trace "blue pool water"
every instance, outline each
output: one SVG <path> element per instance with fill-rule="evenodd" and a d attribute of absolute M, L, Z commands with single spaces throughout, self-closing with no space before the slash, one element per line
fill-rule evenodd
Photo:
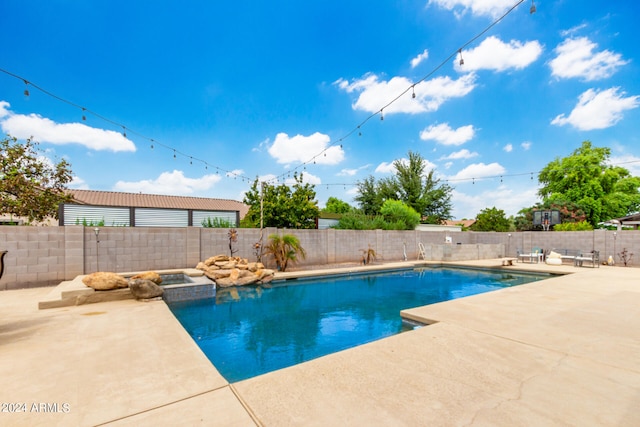
<path fill-rule="evenodd" d="M 230 382 L 235 382 L 399 333 L 406 329 L 400 316 L 401 310 L 522 284 L 550 277 L 516 273 L 466 269 L 428 268 L 367 275 L 327 277 L 321 279 L 288 281 L 260 287 L 219 288 L 215 298 L 169 303 L 170 309 L 222 375 Z"/>

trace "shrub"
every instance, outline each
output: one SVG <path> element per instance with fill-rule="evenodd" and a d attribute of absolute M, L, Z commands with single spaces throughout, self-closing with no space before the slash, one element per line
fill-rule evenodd
<path fill-rule="evenodd" d="M 390 228 L 387 229 L 400 230 L 413 230 L 420 221 L 420 214 L 411 207 L 401 201 L 395 200 L 386 200 L 381 207 L 380 212 L 385 218 Z"/>
<path fill-rule="evenodd" d="M 265 248 L 265 254 L 272 256 L 279 270 L 285 272 L 289 262 L 296 263 L 299 255 L 302 259 L 306 258 L 306 253 L 299 240 L 296 236 L 288 234 L 284 234 L 281 236 L 277 234 L 271 234 L 269 237 L 269 241 Z"/>
<path fill-rule="evenodd" d="M 212 219 L 211 217 L 207 217 L 207 218 L 202 220 L 201 223 L 202 227 L 207 228 L 230 228 L 233 226 L 230 220 L 216 217 Z"/>
<path fill-rule="evenodd" d="M 593 230 L 593 226 L 586 221 L 581 221 L 579 222 L 569 222 L 558 224 L 553 227 L 554 231 L 589 231 Z"/>

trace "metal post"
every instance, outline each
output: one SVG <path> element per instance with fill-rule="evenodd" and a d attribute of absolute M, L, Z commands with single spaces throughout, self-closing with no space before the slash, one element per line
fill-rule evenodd
<path fill-rule="evenodd" d="M 99 237 L 100 229 L 96 227 L 95 229 L 94 227 L 94 231 L 96 238 L 96 259 L 97 271 L 100 271 L 99 266 Z"/>

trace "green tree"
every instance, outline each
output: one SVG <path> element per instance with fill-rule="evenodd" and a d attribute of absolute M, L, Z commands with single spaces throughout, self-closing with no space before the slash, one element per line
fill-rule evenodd
<path fill-rule="evenodd" d="M 408 161 L 397 160 L 393 162 L 395 173 L 394 177 L 386 178 L 376 182 L 374 177 L 370 176 L 363 181 L 357 183 L 358 194 L 355 198 L 365 214 L 372 215 L 378 214 L 385 200 L 399 200 L 411 207 L 430 223 L 441 223 L 447 219 L 451 219 L 451 212 L 452 208 L 451 199 L 452 187 L 436 178 L 433 169 L 425 174 L 425 160 L 420 154 L 409 151 L 408 156 Z"/>
<path fill-rule="evenodd" d="M 491 208 L 486 208 L 480 211 L 476 218 L 476 222 L 470 227 L 472 231 L 492 231 L 505 232 L 510 230 L 510 221 L 506 216 L 504 211 L 496 208 L 495 206 Z"/>
<path fill-rule="evenodd" d="M 353 207 L 346 202 L 334 197 L 329 197 L 326 203 L 326 205 L 322 212 L 329 213 L 342 214 L 350 212 L 353 210 Z"/>
<path fill-rule="evenodd" d="M 541 185 L 538 193 L 543 199 L 543 203 L 553 203 L 558 204 L 562 202 L 575 204 L 576 209 L 583 211 L 587 221 L 594 226 L 602 221 L 627 215 L 640 210 L 640 177 L 631 176 L 630 172 L 624 168 L 608 164 L 611 151 L 608 147 L 594 147 L 590 141 L 584 141 L 581 146 L 570 155 L 563 158 L 557 158 L 548 164 L 539 174 L 538 178 Z"/>
<path fill-rule="evenodd" d="M 43 159 L 36 142 L 29 139 L 24 143 L 19 143 L 16 138 L 6 136 L 0 143 L 0 196 L 2 204 L 1 213 L 22 217 L 26 217 L 31 221 L 42 221 L 49 217 L 58 218 L 58 206 L 62 203 L 72 201 L 72 196 L 66 192 L 66 186 L 72 179 L 72 173 L 69 164 L 64 159 L 55 164 Z"/>
<path fill-rule="evenodd" d="M 523 208 L 514 219 L 515 228 L 519 231 L 523 231 L 542 230 L 542 226 L 539 225 L 533 226 L 533 212 L 540 210 L 558 210 L 560 213 L 561 223 L 578 223 L 586 220 L 586 216 L 583 210 L 575 203 L 559 198 L 555 200 L 548 200 L 542 203 L 538 203 L 532 207 Z"/>
<path fill-rule="evenodd" d="M 291 187 L 287 184 L 273 185 L 266 183 L 260 183 L 256 178 L 251 188 L 245 195 L 243 202 L 249 206 L 249 210 L 242 222 L 242 227 L 259 227 L 261 214 L 261 198 L 262 202 L 263 222 L 264 227 L 271 227 L 297 229 L 306 229 L 315 228 L 315 222 L 319 212 L 317 205 L 315 189 L 313 185 L 303 183 L 303 175 L 295 173 L 294 178 L 294 183 Z M 260 192 L 261 187 L 263 192 L 262 198 Z"/>
<path fill-rule="evenodd" d="M 290 263 L 297 263 L 298 257 L 305 259 L 306 257 L 306 253 L 299 240 L 296 236 L 289 234 L 284 234 L 281 236 L 277 234 L 270 234 L 268 243 L 265 247 L 265 254 L 273 258 L 279 270 L 284 272 Z"/>
<path fill-rule="evenodd" d="M 358 194 L 353 198 L 358 204 L 363 213 L 367 215 L 374 215 L 378 214 L 383 202 L 382 198 L 379 192 L 377 183 L 374 177 L 371 175 L 362 181 L 356 183 Z"/>
<path fill-rule="evenodd" d="M 413 209 L 412 207 L 401 201 L 395 200 L 386 200 L 381 208 L 380 212 L 388 223 L 393 225 L 393 229 L 413 230 L 420 221 L 420 214 Z"/>

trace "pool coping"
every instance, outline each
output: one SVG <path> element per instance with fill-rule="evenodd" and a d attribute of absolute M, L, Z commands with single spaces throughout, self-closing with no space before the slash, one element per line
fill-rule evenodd
<path fill-rule="evenodd" d="M 156 425 L 161 424 L 228 425 L 320 425 L 332 424 L 473 425 L 640 425 L 636 396 L 640 385 L 640 331 L 627 325 L 640 317 L 639 269 L 615 267 L 596 269 L 563 266 L 550 268 L 536 264 L 504 268 L 558 273 L 565 275 L 498 291 L 408 310 L 415 317 L 437 322 L 432 325 L 230 385 L 221 377 L 162 302 L 117 301 L 39 311 L 36 303 L 50 288 L 0 292 L 0 344 L 0 374 L 11 387 L 0 390 L 1 402 L 71 402 L 71 412 L 0 414 L 0 419 L 16 425 Z M 495 267 L 499 259 L 469 262 L 436 264 Z"/>

